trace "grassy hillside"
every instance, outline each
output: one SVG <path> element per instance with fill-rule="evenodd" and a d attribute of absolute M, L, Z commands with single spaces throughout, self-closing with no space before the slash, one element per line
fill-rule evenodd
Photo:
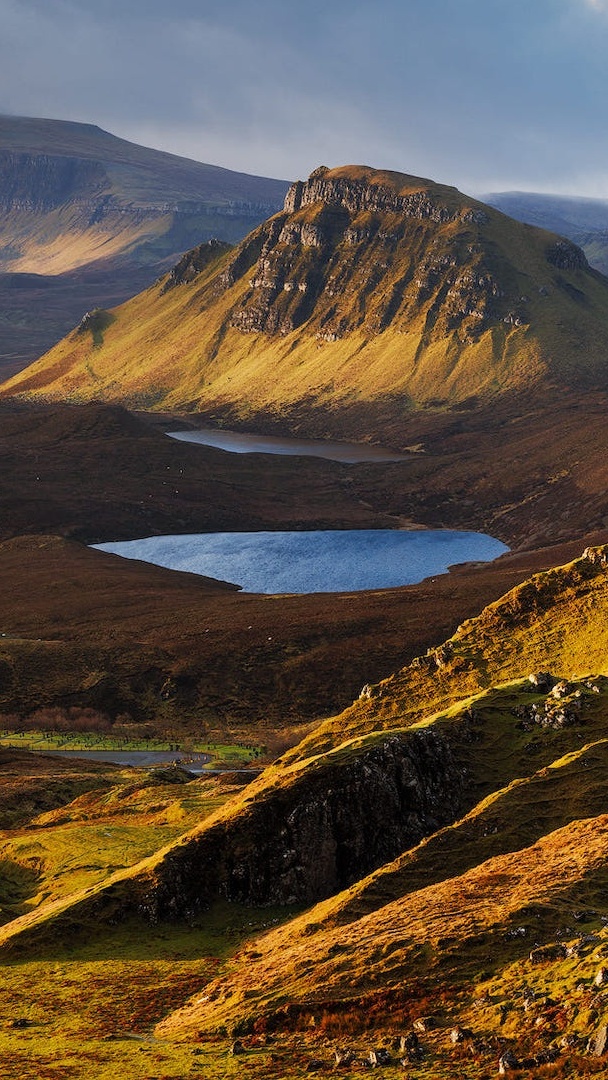
<path fill-rule="evenodd" d="M 596 387 L 606 385 L 605 355 L 608 344 L 608 282 L 588 268 L 579 249 L 555 236 L 518 223 L 447 188 L 410 177 L 353 167 L 314 173 L 306 184 L 293 185 L 284 210 L 249 236 L 236 251 L 179 288 L 153 287 L 116 312 L 101 342 L 84 333 L 73 334 L 24 373 L 6 384 L 2 393 L 80 400 L 96 398 L 119 399 L 140 407 L 217 411 L 241 422 L 283 418 L 312 430 L 322 409 L 324 428 L 340 433 L 348 423 L 368 417 L 362 434 L 378 436 L 381 423 L 392 442 L 403 440 L 403 420 L 412 409 L 445 407 L 549 385 Z"/>
<path fill-rule="evenodd" d="M 53 1066 L 69 1061 L 78 1077 L 85 1066 L 74 1064 L 74 1039 L 83 1039 L 88 1061 L 98 1061 L 104 1036 L 115 1035 L 104 1075 L 110 1080 L 128 1060 L 134 1036 L 168 1077 L 180 1076 L 196 1057 L 211 1076 L 233 1076 L 236 1057 L 260 1076 L 293 1078 L 335 1067 L 337 1051 L 352 1054 L 354 1069 L 381 1047 L 391 1056 L 386 1075 L 403 1075 L 400 1059 L 421 1078 L 483 1080 L 508 1050 L 525 1071 L 542 1066 L 545 1076 L 601 1075 L 604 1051 L 592 1052 L 607 1016 L 601 973 L 606 953 L 608 807 L 606 789 L 608 694 L 603 636 L 608 551 L 598 547 L 572 563 L 537 575 L 464 624 L 453 639 L 378 686 L 241 790 L 198 780 L 172 791 L 155 781 L 125 786 L 104 776 L 104 787 L 31 821 L 25 835 L 14 831 L 3 840 L 3 875 L 9 920 L 0 931 L 0 943 L 11 980 L 10 1002 L 34 977 L 45 986 L 55 971 L 64 973 L 50 1007 L 58 1035 L 45 1051 Z M 8 1062 L 40 1068 L 43 1030 L 35 1003 L 20 1005 L 29 1035 L 27 1051 L 7 1032 Z M 96 1016 L 77 994 L 78 977 L 89 980 Z M 178 954 L 180 985 L 170 975 L 169 956 Z M 131 988 L 129 1008 L 121 990 L 126 981 Z"/>

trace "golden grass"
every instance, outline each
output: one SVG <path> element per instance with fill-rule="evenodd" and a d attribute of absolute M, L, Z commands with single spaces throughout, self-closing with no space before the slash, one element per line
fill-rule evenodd
<path fill-rule="evenodd" d="M 595 564 L 582 557 L 569 564 L 537 574 L 490 605 L 477 617 L 466 621 L 445 645 L 385 680 L 372 689 L 371 699 L 357 702 L 348 710 L 319 726 L 311 736 L 282 759 L 286 762 L 323 752 L 358 733 L 407 726 L 501 683 L 522 678 L 532 672 L 546 670 L 561 678 L 577 678 L 589 673 L 601 674 L 608 671 L 608 626 L 605 615 L 608 609 L 608 572 L 599 559 Z"/>
<path fill-rule="evenodd" d="M 233 970 L 209 987 L 204 995 L 160 1025 L 159 1034 L 188 1039 L 194 1031 L 212 1031 L 223 1025 L 254 1020 L 294 1004 L 312 1014 L 332 1002 L 356 1001 L 379 991 L 398 993 L 409 982 L 442 981 L 456 988 L 475 979 L 482 951 L 490 968 L 500 971 L 507 961 L 525 956 L 535 940 L 549 940 L 569 922 L 572 910 L 593 899 L 596 904 L 608 884 L 607 854 L 608 815 L 573 822 L 515 854 L 497 855 L 463 874 L 406 895 L 335 931 L 324 926 L 326 904 L 321 904 L 284 927 L 269 932 L 233 966 Z M 526 934 L 509 937 L 507 931 L 522 923 Z"/>
<path fill-rule="evenodd" d="M 330 416 L 362 402 L 372 405 L 396 398 L 402 409 L 463 401 L 474 395 L 487 399 L 499 391 L 527 389 L 545 378 L 579 382 L 605 381 L 605 357 L 608 344 L 608 289 L 604 280 L 583 270 L 558 270 L 546 260 L 547 249 L 557 239 L 485 207 L 486 222 L 474 225 L 460 218 L 439 224 L 409 219 L 398 214 L 372 215 L 393 237 L 389 244 L 377 231 L 354 248 L 339 233 L 326 251 L 292 239 L 271 243 L 261 276 L 275 273 L 305 285 L 312 265 L 325 282 L 304 324 L 282 334 L 242 333 L 230 325 L 235 311 L 257 312 L 262 290 L 249 284 L 256 276 L 255 255 L 273 224 L 308 225 L 326 211 L 320 204 L 276 217 L 245 240 L 239 251 L 250 252 L 248 265 L 230 287 L 220 277 L 236 256 L 230 254 L 190 283 L 163 294 L 157 285 L 120 307 L 101 347 L 87 335 L 71 334 L 34 365 L 8 381 L 2 393 L 85 401 L 92 398 L 117 399 L 142 408 L 228 410 L 243 421 L 268 412 L 281 416 L 294 409 L 311 415 L 321 409 Z M 455 191 L 409 177 L 352 167 L 332 171 L 331 176 L 392 188 L 399 194 L 426 191 L 431 199 L 455 212 L 480 206 Z M 464 294 L 489 275 L 498 281 L 502 291 L 481 331 L 460 334 L 454 327 L 469 302 Z M 279 290 L 265 301 L 282 314 L 297 302 L 298 289 Z M 447 261 L 438 279 L 431 274 L 431 295 L 417 292 L 418 275 L 427 273 L 427 262 L 441 266 Z M 387 326 L 382 323 L 386 300 L 393 292 L 401 298 Z M 527 311 L 520 326 L 503 321 L 514 308 Z M 334 322 L 347 328 L 339 340 L 330 340 Z"/>

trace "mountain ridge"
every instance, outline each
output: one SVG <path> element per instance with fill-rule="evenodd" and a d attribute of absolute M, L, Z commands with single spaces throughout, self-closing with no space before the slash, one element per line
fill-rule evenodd
<path fill-rule="evenodd" d="M 1 371 L 19 370 L 55 342 L 91 308 L 113 306 L 150 284 L 195 243 L 214 237 L 233 243 L 281 205 L 288 183 L 249 175 L 137 146 L 94 126 L 56 120 L 0 116 L 0 328 L 2 332 Z"/>
<path fill-rule="evenodd" d="M 1 393 L 71 400 L 115 399 L 133 407 L 222 414 L 227 421 L 253 424 L 280 419 L 315 434 L 316 417 L 323 415 L 328 432 L 343 434 L 342 420 L 358 409 L 356 423 L 362 436 L 376 437 L 380 416 L 390 415 L 387 436 L 397 446 L 403 416 L 497 398 L 557 386 L 608 387 L 608 280 L 589 268 L 583 252 L 569 241 L 516 222 L 456 191 L 414 177 L 351 166 L 330 170 L 322 168 L 291 187 L 283 210 L 252 232 L 239 246 L 177 289 L 163 293 L 162 283 L 116 311 L 101 343 L 72 334 L 36 364 L 3 386 Z M 359 428 L 364 409 L 369 417 L 366 430 Z"/>

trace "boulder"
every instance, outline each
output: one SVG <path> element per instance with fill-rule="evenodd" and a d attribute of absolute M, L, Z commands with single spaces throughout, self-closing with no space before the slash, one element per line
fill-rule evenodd
<path fill-rule="evenodd" d="M 455 1044 L 465 1041 L 467 1039 L 472 1037 L 472 1030 L 458 1025 L 451 1029 L 450 1034 L 450 1041 Z"/>
<path fill-rule="evenodd" d="M 517 1070 L 519 1067 L 519 1062 L 513 1051 L 511 1049 L 507 1049 L 501 1056 L 499 1060 L 498 1067 L 499 1075 L 505 1075 L 509 1072 Z"/>
<path fill-rule="evenodd" d="M 600 1026 L 594 1036 L 589 1039 L 587 1046 L 587 1053 L 593 1056 L 600 1057 L 605 1055 L 608 1051 L 608 1025 L 605 1024 Z"/>

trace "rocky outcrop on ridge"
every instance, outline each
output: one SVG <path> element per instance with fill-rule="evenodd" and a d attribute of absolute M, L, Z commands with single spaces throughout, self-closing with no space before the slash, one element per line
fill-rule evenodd
<path fill-rule="evenodd" d="M 529 320 L 526 301 L 509 266 L 494 258 L 480 231 L 489 223 L 491 212 L 452 189 L 395 174 L 365 169 L 329 170 L 321 166 L 307 180 L 294 183 L 287 193 L 283 212 L 270 219 L 242 244 L 221 280 L 226 288 L 247 272 L 249 289 L 230 314 L 231 325 L 242 332 L 287 335 L 307 322 L 320 341 L 336 341 L 356 329 L 376 335 L 391 326 L 405 332 L 418 324 L 423 346 L 452 334 L 462 343 L 475 342 L 491 325 L 524 326 Z M 585 255 L 570 242 L 558 242 L 547 249 L 547 262 L 556 267 L 574 269 L 586 267 Z"/>
<path fill-rule="evenodd" d="M 305 904 L 326 897 L 375 869 L 438 828 L 453 821 L 464 805 L 464 776 L 447 741 L 435 731 L 419 731 L 406 736 L 392 735 L 347 763 L 330 757 L 321 765 L 309 768 L 289 785 L 266 788 L 262 797 L 254 798 L 238 816 L 221 821 L 172 849 L 156 869 L 153 882 L 139 905 L 149 919 L 191 917 L 218 895 L 231 901 L 256 904 Z"/>

